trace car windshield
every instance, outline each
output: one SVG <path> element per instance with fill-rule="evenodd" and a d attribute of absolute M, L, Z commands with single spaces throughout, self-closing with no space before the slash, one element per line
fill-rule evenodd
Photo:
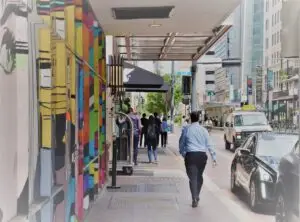
<path fill-rule="evenodd" d="M 298 138 L 298 136 L 294 135 L 262 135 L 260 139 L 258 141 L 256 153 L 257 156 L 270 157 L 280 158 L 291 152 L 293 148 L 297 142 Z"/>
<path fill-rule="evenodd" d="M 268 123 L 268 122 L 264 114 L 262 113 L 258 114 L 250 114 L 236 115 L 234 118 L 234 122 L 235 126 L 248 126 L 263 125 L 267 125 Z"/>

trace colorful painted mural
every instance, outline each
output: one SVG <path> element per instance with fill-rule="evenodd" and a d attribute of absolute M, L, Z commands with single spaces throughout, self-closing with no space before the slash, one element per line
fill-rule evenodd
<path fill-rule="evenodd" d="M 104 44 L 104 34 L 92 11 L 87 0 L 23 0 L 15 1 L 5 0 L 0 2 L 0 14 L 1 18 L 0 35 L 0 104 L 6 106 L 5 111 L 0 110 L 0 147 L 6 147 L 10 149 L 0 149 L 0 175 L 5 175 L 6 179 L 0 183 L 0 196 L 0 222 L 7 222 L 16 216 L 27 215 L 31 208 L 31 204 L 35 203 L 35 213 L 25 220 L 31 222 L 79 222 L 84 221 L 84 216 L 105 182 L 106 168 L 105 127 L 105 89 L 106 84 Z M 38 87 L 37 96 L 38 114 L 37 121 L 39 136 L 38 146 L 29 149 L 30 138 L 28 131 L 29 125 L 30 95 L 28 70 L 35 70 Z M 32 43 L 30 47 L 32 52 L 28 52 L 28 38 Z M 29 62 L 34 60 L 36 64 Z"/>
<path fill-rule="evenodd" d="M 42 149 L 49 153 L 47 158 L 52 159 L 53 179 L 52 184 L 62 188 L 60 195 L 53 204 L 53 217 L 58 221 L 83 221 L 85 212 L 84 211 L 89 209 L 90 202 L 94 200 L 99 190 L 105 181 L 106 160 L 105 155 L 105 95 L 105 74 L 104 35 L 87 0 L 71 0 L 65 1 L 59 0 L 53 1 L 41 0 L 37 2 L 38 13 L 49 27 L 46 28 L 49 41 L 45 41 L 40 33 L 40 52 L 50 52 L 50 63 L 48 73 L 52 75 L 43 75 L 44 70 L 40 66 L 39 73 L 41 79 L 50 77 L 48 89 L 41 85 L 40 99 L 41 104 L 48 103 L 51 107 L 41 109 L 41 132 L 42 138 L 47 137 L 46 141 L 42 140 Z M 64 175 L 67 169 L 69 173 L 66 181 Z M 42 217 L 41 217 L 42 222 L 47 220 Z"/>

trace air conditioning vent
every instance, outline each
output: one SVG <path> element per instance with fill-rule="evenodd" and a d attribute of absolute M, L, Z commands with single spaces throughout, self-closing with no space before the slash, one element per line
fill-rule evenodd
<path fill-rule="evenodd" d="M 174 6 L 160 6 L 158 7 L 136 7 L 116 8 L 112 8 L 113 16 L 115 19 L 120 20 L 144 19 L 165 19 L 170 18 L 172 10 L 174 9 Z"/>

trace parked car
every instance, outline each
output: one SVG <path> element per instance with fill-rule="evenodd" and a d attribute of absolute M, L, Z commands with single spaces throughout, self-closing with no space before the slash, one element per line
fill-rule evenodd
<path fill-rule="evenodd" d="M 276 215 L 275 213 L 276 222 L 293 222 L 300 221 L 299 210 L 299 183 L 300 153 L 300 148 L 298 142 L 292 151 L 287 155 L 281 159 L 279 166 L 279 176 L 278 181 L 276 187 Z"/>
<path fill-rule="evenodd" d="M 225 124 L 224 133 L 225 149 L 230 150 L 233 144 L 233 150 L 236 150 L 245 140 L 251 133 L 257 132 L 272 131 L 272 129 L 268 122 L 267 118 L 263 112 L 249 111 L 234 111 L 228 115 Z"/>
<path fill-rule="evenodd" d="M 270 132 L 266 132 L 262 133 L 254 133 L 250 135 L 240 148 L 236 150 L 231 166 L 231 191 L 235 193 L 240 187 L 247 192 L 249 199 L 249 205 L 253 211 L 257 211 L 261 205 L 268 205 L 275 204 L 275 188 L 277 180 L 279 162 L 281 158 L 292 150 L 298 139 L 296 135 L 277 134 Z"/>

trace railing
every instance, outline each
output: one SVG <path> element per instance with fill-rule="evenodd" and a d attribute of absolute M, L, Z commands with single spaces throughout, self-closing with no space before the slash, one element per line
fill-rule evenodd
<path fill-rule="evenodd" d="M 272 127 L 274 132 L 285 133 L 295 133 L 295 134 L 299 133 L 299 127 L 298 125 L 293 123 L 293 121 L 273 121 L 271 122 L 270 123 L 271 127 Z"/>

